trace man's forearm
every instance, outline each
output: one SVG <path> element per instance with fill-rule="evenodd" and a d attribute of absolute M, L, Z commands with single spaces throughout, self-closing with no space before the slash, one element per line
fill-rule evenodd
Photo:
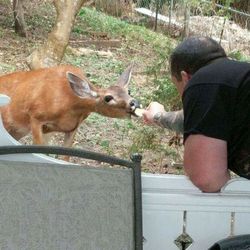
<path fill-rule="evenodd" d="M 161 126 L 168 129 L 175 131 L 179 133 L 183 133 L 184 121 L 183 109 L 178 111 L 166 112 L 161 114 L 158 119 L 156 118 L 157 122 L 156 123 Z"/>

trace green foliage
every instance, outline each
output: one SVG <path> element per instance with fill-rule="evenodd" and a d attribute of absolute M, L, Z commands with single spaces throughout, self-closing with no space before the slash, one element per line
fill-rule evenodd
<path fill-rule="evenodd" d="M 86 34 L 91 31 L 98 32 L 105 32 L 112 37 L 126 39 L 128 43 L 136 44 L 140 47 L 142 43 L 149 45 L 153 48 L 155 47 L 156 51 L 160 47 L 170 43 L 168 37 L 156 33 L 151 31 L 144 27 L 130 24 L 124 21 L 118 19 L 114 17 L 105 15 L 104 13 L 96 11 L 92 9 L 86 8 L 82 8 L 79 13 L 78 18 L 82 21 L 77 23 L 73 31 L 79 33 L 81 32 Z"/>
<path fill-rule="evenodd" d="M 157 147 L 158 149 L 160 145 L 159 142 L 159 137 L 157 137 L 156 128 L 143 126 L 143 127 L 140 128 L 136 130 L 136 133 L 133 133 L 133 143 L 130 148 L 130 153 L 134 153 L 137 152 L 141 153 L 148 149 L 151 150 L 157 150 Z"/>
<path fill-rule="evenodd" d="M 166 160 L 167 159 L 171 159 L 171 161 L 175 162 L 180 160 L 180 153 L 177 148 L 167 145 L 169 144 L 165 141 L 169 136 L 166 130 L 161 128 L 148 126 L 143 126 L 138 128 L 138 127 L 134 130 L 131 136 L 133 138 L 133 142 L 129 149 L 129 153 L 131 154 L 136 153 L 140 153 L 144 155 L 149 154 L 151 155 L 151 158 L 156 166 L 158 165 L 162 166 L 162 165 Z M 142 170 L 145 171 L 145 169 Z"/>
<path fill-rule="evenodd" d="M 227 55 L 233 59 L 240 61 L 243 61 L 250 62 L 250 58 L 246 56 L 241 52 L 238 50 L 234 50 L 236 51 L 232 51 Z"/>
<path fill-rule="evenodd" d="M 164 105 L 166 109 L 174 109 L 179 108 L 181 107 L 181 103 L 179 95 L 175 86 L 170 79 L 169 76 L 170 73 L 168 69 L 168 64 L 169 56 L 171 52 L 172 48 L 169 44 L 165 44 L 164 46 L 160 46 L 155 48 L 156 58 L 153 65 L 152 66 L 148 68 L 148 73 L 154 75 L 154 79 L 153 81 L 155 88 L 151 93 L 147 95 L 147 99 L 151 100 L 152 101 L 156 100 Z"/>
<path fill-rule="evenodd" d="M 123 21 L 120 21 L 116 18 L 109 16 L 108 16 L 101 12 L 96 11 L 92 9 L 84 8 L 82 8 L 79 13 L 78 15 L 82 21 L 84 21 L 85 25 L 89 28 L 96 31 L 97 32 L 107 32 L 110 34 L 123 35 L 128 33 L 134 30 L 125 22 Z"/>
<path fill-rule="evenodd" d="M 109 155 L 113 154 L 112 148 L 110 146 L 110 141 L 108 140 L 101 140 L 99 144 L 100 144 L 100 145 Z"/>
<path fill-rule="evenodd" d="M 9 64 L 1 63 L 0 64 L 0 72 L 11 72 L 16 70 L 15 66 Z"/>
<path fill-rule="evenodd" d="M 160 78 L 162 79 L 158 79 L 155 81 L 156 87 L 155 91 L 152 94 L 154 100 L 156 100 L 161 103 L 165 106 L 165 109 L 174 110 L 182 108 L 180 107 L 182 106 L 180 97 L 175 86 L 170 80 L 169 78 Z"/>

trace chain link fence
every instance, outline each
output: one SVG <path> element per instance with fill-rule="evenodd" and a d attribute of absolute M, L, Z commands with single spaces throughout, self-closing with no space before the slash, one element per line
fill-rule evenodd
<path fill-rule="evenodd" d="M 133 7 L 140 8 L 146 8 L 150 10 L 163 15 L 171 17 L 175 15 L 177 18 L 184 15 L 186 8 L 190 8 L 193 14 L 215 14 L 221 16 L 226 16 L 233 20 L 243 28 L 247 28 L 250 29 L 250 0 L 232 1 L 233 3 L 229 6 L 224 5 L 219 3 L 226 1 L 200 0 L 189 0 L 191 1 L 183 0 L 94 0 L 95 5 L 97 8 L 115 16 L 121 16 L 125 13 L 129 12 L 133 12 Z"/>
<path fill-rule="evenodd" d="M 235 52 L 240 51 L 250 57 L 250 0 L 230 1 L 232 3 L 225 5 L 229 1 L 223 0 L 152 0 L 95 0 L 95 7 L 109 14 L 120 17 L 135 23 L 140 23 L 142 22 L 155 30 L 161 31 L 173 37 L 181 37 L 183 38 L 190 35 L 204 35 L 212 37 L 223 45 L 226 50 Z"/>
<path fill-rule="evenodd" d="M 196 0 L 189 1 L 183 0 L 137 0 L 135 3 L 135 10 L 143 16 L 148 16 L 154 22 L 153 26 L 155 30 L 162 30 L 174 37 L 185 37 L 191 35 L 204 35 L 212 37 L 219 42 L 229 51 L 243 51 L 248 57 L 250 53 L 250 0 L 237 1 L 229 6 L 224 5 L 218 2 L 220 1 L 203 0 L 198 1 Z"/>
<path fill-rule="evenodd" d="M 181 16 L 183 17 L 185 16 L 186 8 L 190 9 L 192 15 L 200 14 L 204 15 L 208 14 L 213 15 L 226 16 L 230 19 L 233 20 L 243 28 L 247 28 L 250 29 L 250 0 L 235 1 L 229 6 L 217 3 L 218 2 L 222 2 L 224 1 L 201 0 L 193 0 L 189 1 L 185 0 L 136 0 L 138 1 L 133 1 L 136 5 L 136 7 L 141 8 L 146 8 L 152 11 L 156 12 L 156 14 L 160 14 L 171 17 L 175 14 L 177 18 Z"/>

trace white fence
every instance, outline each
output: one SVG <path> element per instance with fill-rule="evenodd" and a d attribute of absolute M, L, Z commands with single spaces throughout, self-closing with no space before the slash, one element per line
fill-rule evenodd
<path fill-rule="evenodd" d="M 177 249 L 200 250 L 207 249 L 219 240 L 232 236 L 242 234 L 250 234 L 250 181 L 240 178 L 229 181 L 221 193 L 214 194 L 208 193 L 203 193 L 192 185 L 192 184 L 185 176 L 143 174 L 142 177 L 143 219 L 144 230 L 143 234 L 145 239 L 144 246 L 144 250 L 173 250 Z"/>

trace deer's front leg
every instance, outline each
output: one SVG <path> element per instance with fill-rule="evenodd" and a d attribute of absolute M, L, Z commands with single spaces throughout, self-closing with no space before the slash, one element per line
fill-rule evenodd
<path fill-rule="evenodd" d="M 41 122 L 34 118 L 31 118 L 31 129 L 33 140 L 33 144 L 39 144 L 37 145 L 41 144 L 42 145 L 46 143 L 45 138 L 44 140 L 43 128 L 43 124 Z"/>
<path fill-rule="evenodd" d="M 75 135 L 77 131 L 77 128 L 75 129 L 74 130 L 70 132 L 66 132 L 64 138 L 64 142 L 63 146 L 66 147 L 72 147 Z M 70 156 L 69 158 L 69 156 L 65 156 L 64 155 L 63 160 L 68 161 L 69 161 Z"/>

